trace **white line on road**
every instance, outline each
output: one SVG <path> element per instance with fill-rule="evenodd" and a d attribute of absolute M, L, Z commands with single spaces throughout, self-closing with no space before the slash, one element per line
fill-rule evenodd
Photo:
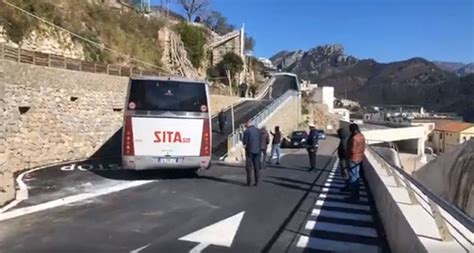
<path fill-rule="evenodd" d="M 131 251 L 129 252 L 132 253 L 138 253 L 144 249 L 148 248 L 151 244 L 150 242 L 149 244 L 148 244 L 144 246 Z"/>
<path fill-rule="evenodd" d="M 370 211 L 370 207 L 367 205 L 361 205 L 349 203 L 344 203 L 331 201 L 323 200 L 317 200 L 316 205 L 316 206 L 335 207 L 345 208 L 358 210 L 369 211 Z"/>
<path fill-rule="evenodd" d="M 312 230 L 325 231 L 341 233 L 348 234 L 365 236 L 372 237 L 377 237 L 377 233 L 375 229 L 373 228 L 356 226 L 348 225 L 333 223 L 317 221 L 309 220 L 311 221 L 308 221 L 305 227 L 306 230 Z"/>
<path fill-rule="evenodd" d="M 131 188 L 140 186 L 154 182 L 158 182 L 155 180 L 149 180 L 145 181 L 133 181 L 107 188 L 101 189 L 95 192 L 91 193 L 85 193 L 71 196 L 47 202 L 33 206 L 26 207 L 3 213 L 0 214 L 0 221 L 2 221 L 33 213 L 38 212 L 57 207 L 85 200 L 112 193 L 117 192 Z"/>
<path fill-rule="evenodd" d="M 369 245 L 342 241 L 331 240 L 316 238 L 305 236 L 300 236 L 300 237 L 297 243 L 297 247 L 304 248 L 308 247 L 312 249 L 319 250 L 329 251 L 334 252 L 353 252 L 376 253 L 380 252 L 379 247 L 373 245 Z"/>
<path fill-rule="evenodd" d="M 331 198 L 335 199 L 344 200 L 348 197 L 344 195 L 332 194 L 330 192 L 326 192 L 328 193 L 320 194 L 318 198 L 321 199 Z M 364 197 L 360 197 L 359 200 L 364 202 L 368 202 L 368 198 Z"/>
<path fill-rule="evenodd" d="M 359 214 L 344 212 L 332 211 L 317 209 L 313 209 L 311 216 L 316 216 L 316 217 L 320 215 L 324 217 L 332 218 L 347 219 L 353 220 L 360 221 L 372 222 L 373 220 L 371 216 L 369 215 Z"/>
<path fill-rule="evenodd" d="M 188 252 L 192 253 L 200 253 L 211 244 L 208 243 L 200 243 L 197 245 Z"/>

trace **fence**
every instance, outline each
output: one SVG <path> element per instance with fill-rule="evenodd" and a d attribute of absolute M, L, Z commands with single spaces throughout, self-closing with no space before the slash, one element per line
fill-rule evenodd
<path fill-rule="evenodd" d="M 139 67 L 115 65 L 116 64 L 105 64 L 89 62 L 57 55 L 27 50 L 8 46 L 4 44 L 0 44 L 0 59 L 35 65 L 48 67 L 59 68 L 77 71 L 105 74 L 119 76 L 146 75 L 153 75 L 157 76 L 165 74 L 155 69 L 144 69 Z"/>
<path fill-rule="evenodd" d="M 264 121 L 268 119 L 271 114 L 278 110 L 280 106 L 284 104 L 290 97 L 297 96 L 298 92 L 294 90 L 289 90 L 278 98 L 274 100 L 271 104 L 266 107 L 256 115 L 250 120 L 252 124 L 259 127 Z M 241 125 L 240 127 L 233 132 L 233 133 L 228 136 L 228 151 L 242 141 L 244 129 Z"/>
<path fill-rule="evenodd" d="M 454 241 L 463 247 L 466 248 L 472 247 L 472 234 L 474 226 L 474 219 L 465 213 L 456 206 L 443 199 L 425 187 L 410 175 L 402 169 L 392 164 L 370 146 L 368 151 L 386 172 L 389 177 L 393 177 L 396 187 L 403 187 L 407 191 L 411 204 L 412 205 L 420 205 L 433 219 L 440 235 L 443 241 Z"/>

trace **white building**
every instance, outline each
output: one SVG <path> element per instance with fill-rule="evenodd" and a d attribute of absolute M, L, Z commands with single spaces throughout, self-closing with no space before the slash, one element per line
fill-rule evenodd
<path fill-rule="evenodd" d="M 315 102 L 327 105 L 328 109 L 332 111 L 334 107 L 334 87 L 325 86 L 323 87 L 318 87 L 314 89 L 314 93 L 313 100 Z"/>
<path fill-rule="evenodd" d="M 312 83 L 306 80 L 302 80 L 301 85 L 301 89 L 302 91 L 310 93 L 312 91 L 318 87 L 318 84 L 314 83 Z"/>
<path fill-rule="evenodd" d="M 350 121 L 350 111 L 348 109 L 342 108 L 335 108 L 331 110 L 333 111 L 332 112 L 340 116 L 341 118 L 341 120 L 348 121 Z"/>

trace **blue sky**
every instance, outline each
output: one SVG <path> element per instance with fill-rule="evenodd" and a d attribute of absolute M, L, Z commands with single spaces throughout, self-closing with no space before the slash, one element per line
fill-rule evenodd
<path fill-rule="evenodd" d="M 281 50 L 309 49 L 318 45 L 337 43 L 341 44 L 345 47 L 346 53 L 361 58 L 373 58 L 381 62 L 397 61 L 419 56 L 432 60 L 438 60 L 468 62 L 474 62 L 474 0 L 213 0 L 213 8 L 224 14 L 230 22 L 237 25 L 245 23 L 247 32 L 256 39 L 256 46 L 254 52 L 256 56 L 269 57 Z M 161 0 L 152 0 L 152 3 L 159 4 Z M 179 10 L 177 6 L 172 9 Z"/>

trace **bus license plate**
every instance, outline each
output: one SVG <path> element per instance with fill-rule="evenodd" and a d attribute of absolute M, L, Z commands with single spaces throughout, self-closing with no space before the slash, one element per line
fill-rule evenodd
<path fill-rule="evenodd" d="M 179 163 L 179 159 L 177 158 L 159 158 L 158 161 L 159 163 L 166 164 L 175 164 Z"/>

